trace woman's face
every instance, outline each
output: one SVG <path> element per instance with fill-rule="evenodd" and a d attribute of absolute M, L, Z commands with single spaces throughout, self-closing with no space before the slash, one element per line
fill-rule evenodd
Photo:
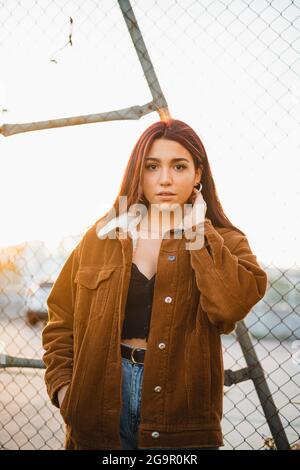
<path fill-rule="evenodd" d="M 182 206 L 186 203 L 191 195 L 194 186 L 200 181 L 201 175 L 201 168 L 196 170 L 193 159 L 190 153 L 186 148 L 176 141 L 161 138 L 155 139 L 145 158 L 142 179 L 142 184 L 144 195 L 151 204 L 158 204 L 162 209 L 174 203 L 178 203 Z M 158 194 L 163 191 L 170 192 L 174 195 L 164 196 Z"/>

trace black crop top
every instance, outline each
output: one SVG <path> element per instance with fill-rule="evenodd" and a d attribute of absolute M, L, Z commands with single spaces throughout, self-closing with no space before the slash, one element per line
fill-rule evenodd
<path fill-rule="evenodd" d="M 123 339 L 140 338 L 148 338 L 148 333 L 151 316 L 153 295 L 154 291 L 155 275 L 149 280 L 138 268 L 133 262 L 132 264 L 131 277 L 128 292 L 126 306 L 121 338 Z"/>

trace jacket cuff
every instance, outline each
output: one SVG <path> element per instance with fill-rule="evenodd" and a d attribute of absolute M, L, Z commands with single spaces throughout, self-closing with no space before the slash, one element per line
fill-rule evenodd
<path fill-rule="evenodd" d="M 205 221 L 197 224 L 195 224 L 191 227 L 185 230 L 185 237 L 191 244 L 192 250 L 195 249 L 200 252 L 206 251 L 205 248 L 212 257 L 211 247 L 214 243 L 223 242 L 223 239 L 218 232 L 214 227 L 210 219 L 206 218 L 205 217 Z M 193 243 L 197 243 L 197 239 L 201 235 L 200 240 L 202 237 L 203 245 L 201 246 L 193 245 Z"/>
<path fill-rule="evenodd" d="M 61 377 L 58 378 L 52 383 L 47 387 L 48 394 L 50 398 L 51 402 L 55 407 L 60 408 L 57 394 L 60 388 L 64 386 L 64 385 L 68 385 L 71 381 L 72 377 L 72 373 L 61 376 Z"/>

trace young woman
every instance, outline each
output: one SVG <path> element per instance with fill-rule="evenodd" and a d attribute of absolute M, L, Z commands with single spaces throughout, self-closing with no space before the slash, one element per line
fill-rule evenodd
<path fill-rule="evenodd" d="M 219 201 L 204 146 L 195 131 L 182 121 L 169 119 L 154 123 L 142 133 L 132 151 L 118 195 L 110 211 L 89 228 L 64 265 L 48 298 L 49 320 L 43 332 L 44 361 L 46 366 L 45 381 L 51 402 L 60 410 L 66 426 L 65 449 L 216 449 L 224 445 L 221 427 L 224 377 L 221 336 L 234 330 L 236 322 L 244 318 L 266 292 L 267 276 L 252 252 L 245 234 L 228 220 Z"/>

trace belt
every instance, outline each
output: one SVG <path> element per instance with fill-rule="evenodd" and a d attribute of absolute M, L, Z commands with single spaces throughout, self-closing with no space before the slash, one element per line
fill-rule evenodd
<path fill-rule="evenodd" d="M 128 345 L 123 345 L 121 342 L 121 353 L 122 357 L 126 358 L 135 363 L 143 364 L 144 362 L 144 358 L 146 351 L 147 350 L 142 348 L 136 347 L 132 347 Z"/>

